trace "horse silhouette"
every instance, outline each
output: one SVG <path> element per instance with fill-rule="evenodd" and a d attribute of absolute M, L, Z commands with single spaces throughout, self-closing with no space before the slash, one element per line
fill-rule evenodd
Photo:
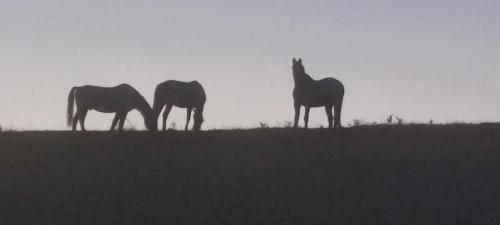
<path fill-rule="evenodd" d="M 118 122 L 119 125 L 119 130 L 122 131 L 127 114 L 134 109 L 138 110 L 144 118 L 144 123 L 147 129 L 153 131 L 157 130 L 157 124 L 153 116 L 151 107 L 142 95 L 134 88 L 127 84 L 121 84 L 114 87 L 101 87 L 88 85 L 79 87 L 74 87 L 69 91 L 67 110 L 67 122 L 68 126 L 72 126 L 72 130 L 76 131 L 78 120 L 82 131 L 86 131 L 84 123 L 88 110 L 94 110 L 105 113 L 115 113 L 115 115 L 110 130 L 114 130 Z M 73 105 L 76 105 L 76 112 L 73 116 Z"/>
<path fill-rule="evenodd" d="M 329 128 L 332 128 L 332 123 L 334 119 L 334 127 L 341 127 L 341 112 L 344 93 L 344 85 L 339 81 L 330 77 L 319 80 L 315 80 L 306 73 L 301 59 L 297 60 L 293 57 L 293 76 L 295 85 L 293 91 L 295 113 L 294 122 L 294 128 L 297 128 L 299 119 L 301 106 L 305 107 L 304 123 L 306 129 L 308 125 L 309 112 L 311 107 L 319 107 L 324 106 L 329 122 Z M 335 118 L 332 114 L 332 107 L 335 111 Z"/>
<path fill-rule="evenodd" d="M 184 82 L 173 80 L 169 80 L 157 85 L 154 96 L 153 110 L 154 118 L 158 118 L 163 108 L 165 107 L 162 123 L 162 130 L 166 131 L 166 121 L 173 106 L 187 109 L 187 115 L 185 129 L 187 132 L 192 110 L 194 109 L 194 113 L 193 120 L 194 118 L 193 130 L 197 131 L 201 129 L 201 126 L 204 120 L 203 116 L 203 112 L 206 99 L 205 91 L 199 82 L 195 81 L 188 82 Z"/>

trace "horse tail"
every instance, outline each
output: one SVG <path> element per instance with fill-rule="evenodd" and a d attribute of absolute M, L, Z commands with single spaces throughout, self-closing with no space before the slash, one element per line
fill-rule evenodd
<path fill-rule="evenodd" d="M 68 95 L 67 112 L 67 116 L 66 114 L 67 120 L 67 125 L 70 126 L 72 125 L 73 112 L 74 98 L 74 93 L 76 89 L 76 87 L 73 87 L 70 91 Z"/>

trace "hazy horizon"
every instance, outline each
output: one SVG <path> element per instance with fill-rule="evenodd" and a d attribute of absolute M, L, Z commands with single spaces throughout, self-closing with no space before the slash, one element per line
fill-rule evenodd
<path fill-rule="evenodd" d="M 406 121 L 427 122 L 432 118 L 434 123 L 500 121 L 500 14 L 500 1 L 388 1 L 147 1 L 0 1 L 0 116 L 0 125 L 5 129 L 66 129 L 65 112 L 68 92 L 74 86 L 86 85 L 113 86 L 123 83 L 131 84 L 152 104 L 154 88 L 157 84 L 170 79 L 185 81 L 197 80 L 204 86 L 207 96 L 203 129 L 241 127 L 257 127 L 260 121 L 273 126 L 293 120 L 292 77 L 292 57 L 301 57 L 307 73 L 316 79 L 335 77 L 344 83 L 346 91 L 342 116 L 343 125 L 351 124 L 353 119 L 383 123 L 389 114 L 395 114 Z M 90 111 L 85 124 L 89 130 L 109 129 L 113 115 Z M 309 124 L 313 127 L 328 125 L 323 108 L 311 109 Z M 183 128 L 185 121 L 185 109 L 173 108 L 167 124 L 175 122 L 178 129 Z M 128 121 L 139 129 L 145 128 L 140 114 L 135 111 L 129 114 Z"/>

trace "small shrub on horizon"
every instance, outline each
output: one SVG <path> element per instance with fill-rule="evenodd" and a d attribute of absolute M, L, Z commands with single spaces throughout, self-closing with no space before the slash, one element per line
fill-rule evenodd
<path fill-rule="evenodd" d="M 352 126 L 355 127 L 360 126 L 364 124 L 364 121 L 360 119 L 353 119 L 353 121 Z"/>
<path fill-rule="evenodd" d="M 391 124 L 392 123 L 393 115 L 394 114 L 390 114 L 386 120 L 388 124 Z"/>
<path fill-rule="evenodd" d="M 269 125 L 266 123 L 259 121 L 259 128 L 264 129 L 269 128 Z"/>

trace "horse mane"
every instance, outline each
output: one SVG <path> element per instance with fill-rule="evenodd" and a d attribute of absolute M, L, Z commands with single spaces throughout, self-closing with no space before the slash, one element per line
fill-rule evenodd
<path fill-rule="evenodd" d="M 303 78 L 304 77 L 306 81 L 314 81 L 314 80 L 311 76 L 304 72 L 303 74 Z"/>
<path fill-rule="evenodd" d="M 133 89 L 136 94 L 136 95 L 138 99 L 138 103 L 137 110 L 140 112 L 142 116 L 146 118 L 146 116 L 151 116 L 146 113 L 148 113 L 152 110 L 151 106 L 147 101 L 144 96 L 140 94 L 137 90 Z"/>
<path fill-rule="evenodd" d="M 129 91 L 133 93 L 134 97 L 133 97 L 136 105 L 135 108 L 140 112 L 143 117 L 145 122 L 146 122 L 146 120 L 150 119 L 152 110 L 151 106 L 147 101 L 144 96 L 139 93 L 136 89 L 131 86 L 127 84 L 121 84 L 115 87 L 120 88 L 122 88 Z"/>

